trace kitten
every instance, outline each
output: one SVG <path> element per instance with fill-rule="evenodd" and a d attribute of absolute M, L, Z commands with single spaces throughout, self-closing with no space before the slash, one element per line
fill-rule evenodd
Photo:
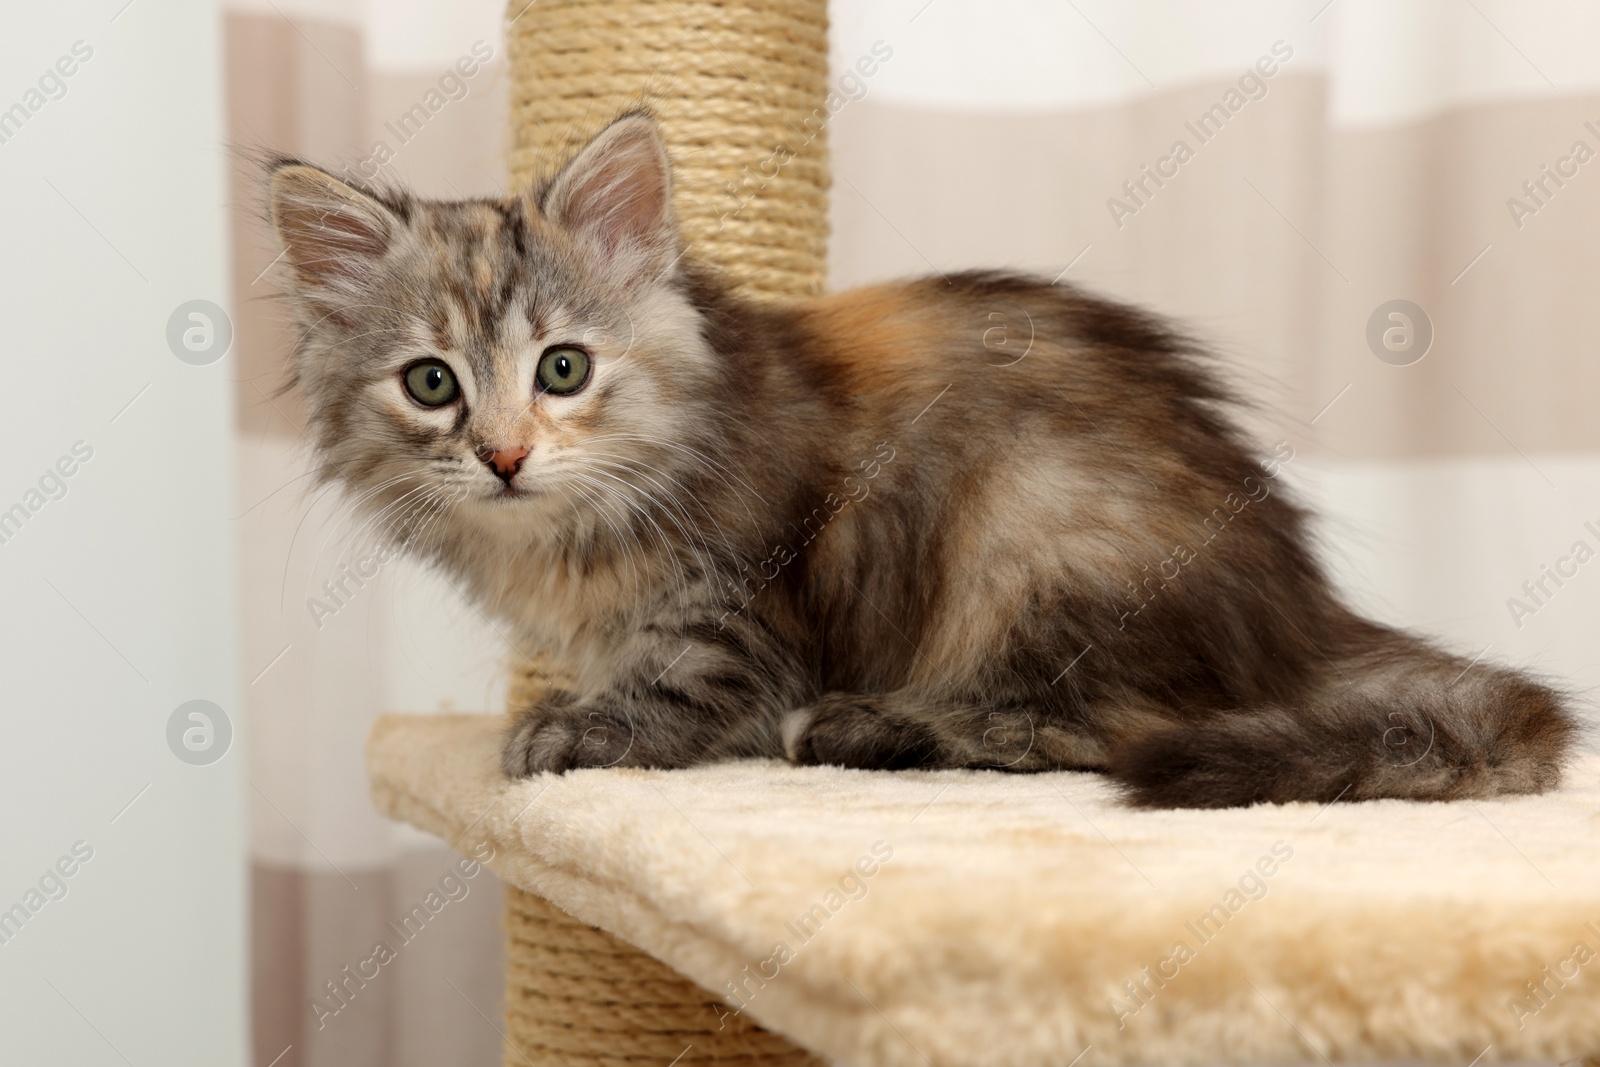
<path fill-rule="evenodd" d="M 1218 808 L 1259 802 L 1471 798 L 1541 791 L 1557 784 L 1577 728 L 1560 695 L 1517 671 L 1465 660 L 1351 613 L 1309 551 L 1305 515 L 1273 479 L 1291 448 L 1260 464 L 1226 413 L 1229 402 L 1194 343 L 1157 318 L 1071 288 L 1004 273 L 971 273 L 874 287 L 783 306 L 741 299 L 682 249 L 671 205 L 669 160 L 652 119 L 631 113 L 605 129 L 536 194 L 443 204 L 350 184 L 293 159 L 272 164 L 270 214 L 287 253 L 301 337 L 294 365 L 326 477 L 348 486 L 367 515 L 447 575 L 524 645 L 551 651 L 580 681 L 516 716 L 501 761 L 509 776 L 613 765 L 670 768 L 741 756 L 863 768 L 1095 769 L 1109 773 L 1134 804 Z"/>

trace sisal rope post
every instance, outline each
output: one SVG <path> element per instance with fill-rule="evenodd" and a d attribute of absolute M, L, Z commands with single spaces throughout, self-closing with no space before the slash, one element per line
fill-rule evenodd
<path fill-rule="evenodd" d="M 525 0 L 510 0 L 511 126 L 510 170 L 513 187 L 528 187 L 543 180 L 613 118 L 643 105 L 659 120 L 674 167 L 674 204 L 690 256 L 723 272 L 751 296 L 794 297 L 820 293 L 825 275 L 828 176 L 826 150 L 827 29 L 826 0 L 544 0 L 522 9 Z"/>
<path fill-rule="evenodd" d="M 509 0 L 507 37 L 511 72 L 510 176 L 513 189 L 536 186 L 616 116 L 642 106 L 659 120 L 674 169 L 674 204 L 688 256 L 719 271 L 745 295 L 763 299 L 796 298 L 821 292 L 826 268 L 828 174 L 825 131 L 828 64 L 827 0 Z M 540 898 L 508 884 L 505 918 L 507 1067 L 737 1064 L 821 1067 L 808 1052 L 730 1012 L 720 999 L 629 944 L 579 922 Z M 568 684 L 568 674 L 548 657 L 535 657 L 513 667 L 509 698 L 512 711 L 534 704 L 550 687 Z"/>
<path fill-rule="evenodd" d="M 806 1051 L 735 1013 L 716 995 L 699 987 L 654 958 L 596 928 L 581 924 L 538 896 L 508 887 L 506 919 L 506 1067 L 580 1067 L 680 1067 L 712 1063 L 729 1067 L 823 1067 Z"/>

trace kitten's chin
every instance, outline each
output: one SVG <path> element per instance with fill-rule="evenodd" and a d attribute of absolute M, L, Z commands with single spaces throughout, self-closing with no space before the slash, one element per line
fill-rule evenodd
<path fill-rule="evenodd" d="M 470 527 L 493 538 L 507 537 L 519 540 L 525 539 L 531 530 L 546 528 L 554 519 L 554 509 L 559 499 L 558 495 L 542 488 L 507 491 L 503 489 L 476 495 L 468 501 L 470 511 L 463 517 Z"/>
<path fill-rule="evenodd" d="M 505 487 L 485 492 L 475 498 L 475 511 L 486 520 L 491 522 L 510 521 L 521 523 L 535 516 L 550 512 L 559 506 L 562 497 L 548 486 L 534 487 Z"/>

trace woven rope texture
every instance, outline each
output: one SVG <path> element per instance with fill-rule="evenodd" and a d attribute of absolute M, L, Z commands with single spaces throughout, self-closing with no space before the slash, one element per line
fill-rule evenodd
<path fill-rule="evenodd" d="M 675 168 L 675 204 L 689 254 L 724 271 L 751 295 L 802 296 L 820 292 L 825 274 L 828 175 L 826 153 L 827 31 L 826 4 L 818 0 L 761 3 L 707 0 L 542 0 L 517 13 L 524 0 L 511 0 L 508 49 L 512 68 L 510 168 L 513 186 L 535 185 L 614 117 L 642 105 L 659 118 Z"/>
<path fill-rule="evenodd" d="M 821 1067 L 821 1063 L 796 1046 L 734 1014 L 716 997 L 647 955 L 597 929 L 578 922 L 540 898 L 508 886 L 506 917 L 506 1067 L 621 1067 L 713 1064 L 785 1067 Z"/>

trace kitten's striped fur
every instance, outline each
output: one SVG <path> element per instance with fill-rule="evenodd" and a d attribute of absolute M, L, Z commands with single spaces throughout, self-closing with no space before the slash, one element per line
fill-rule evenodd
<path fill-rule="evenodd" d="M 537 195 L 443 204 L 349 185 L 291 159 L 272 168 L 272 215 L 293 266 L 291 291 L 304 330 L 295 365 L 326 471 L 528 646 L 549 650 L 582 681 L 516 718 L 502 760 L 509 775 L 608 765 L 675 767 L 741 755 L 860 766 L 1107 770 L 1140 805 L 1209 807 L 1266 801 L 1481 797 L 1543 790 L 1555 784 L 1576 729 L 1556 692 L 1513 670 L 1464 660 L 1350 613 L 1308 550 L 1304 516 L 1272 477 L 1285 455 L 1258 462 L 1226 415 L 1226 397 L 1193 344 L 1159 319 L 1071 288 L 1006 274 L 969 274 L 861 289 L 786 307 L 742 301 L 682 252 L 671 212 L 667 158 L 650 118 L 631 114 L 606 130 Z M 593 356 L 592 380 L 571 397 L 538 391 L 532 367 L 550 344 L 579 344 Z M 462 399 L 431 411 L 407 398 L 400 372 L 422 356 L 443 360 L 461 381 Z M 531 452 L 506 484 L 477 457 L 519 446 Z"/>

